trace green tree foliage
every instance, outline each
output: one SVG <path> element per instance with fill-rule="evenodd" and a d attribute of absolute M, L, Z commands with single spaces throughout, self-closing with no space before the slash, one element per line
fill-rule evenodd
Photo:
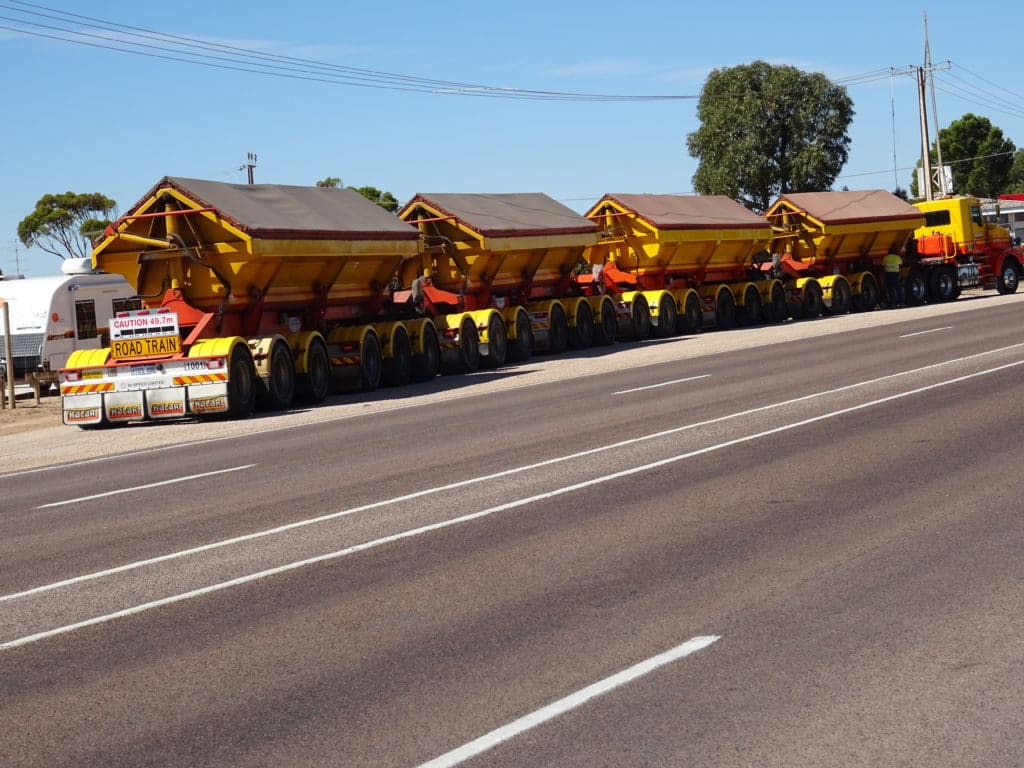
<path fill-rule="evenodd" d="M 383 191 L 371 186 L 362 186 L 354 189 L 368 199 L 376 203 L 388 211 L 393 213 L 398 211 L 399 205 L 399 201 L 389 192 Z"/>
<path fill-rule="evenodd" d="M 993 198 L 1007 191 L 1011 184 L 1011 170 L 1014 166 L 1016 148 L 1013 142 L 1005 137 L 1001 129 L 993 125 L 987 118 L 967 113 L 947 127 L 939 130 L 938 140 L 941 145 L 944 164 L 951 168 L 954 193 L 989 198 Z M 924 195 L 918 187 L 916 172 L 911 180 L 911 192 L 916 198 Z M 938 164 L 936 146 L 934 142 L 929 152 L 933 168 Z M 920 168 L 922 164 L 920 159 L 916 166 Z"/>
<path fill-rule="evenodd" d="M 775 66 L 759 60 L 751 64 L 714 70 L 706 80 L 698 105 L 699 128 L 687 137 L 688 154 L 700 161 L 692 182 L 697 193 L 726 195 L 761 213 L 780 193 L 829 190 L 848 158 L 850 139 L 847 132 L 855 112 L 845 88 L 833 84 L 823 73 L 807 73 L 790 66 Z"/>
<path fill-rule="evenodd" d="M 1007 185 L 1003 193 L 1010 193 L 1019 194 L 1024 193 L 1024 150 L 1018 150 L 1014 155 L 1012 165 L 1008 175 Z"/>
<path fill-rule="evenodd" d="M 399 205 L 398 200 L 390 193 L 371 186 L 362 186 L 364 187 L 352 188 L 363 196 L 379 205 L 389 212 L 397 212 Z M 339 188 L 343 187 L 342 180 L 338 177 L 330 177 L 330 176 L 316 182 L 316 187 L 327 188 Z"/>
<path fill-rule="evenodd" d="M 39 199 L 34 211 L 18 223 L 18 237 L 26 247 L 36 246 L 62 259 L 90 257 L 93 239 L 99 236 L 110 223 L 110 217 L 116 216 L 116 202 L 100 193 L 76 193 L 70 191 L 60 194 L 48 194 Z"/>

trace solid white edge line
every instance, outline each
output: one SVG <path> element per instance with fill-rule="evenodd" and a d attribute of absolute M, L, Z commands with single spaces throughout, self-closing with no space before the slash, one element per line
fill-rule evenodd
<path fill-rule="evenodd" d="M 34 509 L 43 509 L 61 506 L 142 490 L 218 475 L 247 469 L 257 466 L 256 464 L 248 464 L 235 467 L 195 474 L 137 486 L 120 489 L 67 500 L 39 505 Z"/>
<path fill-rule="evenodd" d="M 606 694 L 654 671 L 658 668 L 679 660 L 709 646 L 718 640 L 721 636 L 698 636 L 668 651 L 639 663 L 565 697 L 427 762 L 421 764 L 416 768 L 452 768 L 522 733 L 579 707 L 592 699 Z"/>
<path fill-rule="evenodd" d="M 172 560 L 211 550 L 286 532 L 295 529 L 419 498 L 574 460 L 730 420 L 811 400 L 956 363 L 967 361 L 999 351 L 1005 351 L 1024 346 L 1020 343 L 922 367 L 795 398 L 657 432 L 495 473 L 422 490 L 387 499 L 230 538 L 65 579 L 18 592 L 0 596 L 0 602 L 11 600 Z"/>
<path fill-rule="evenodd" d="M 262 579 L 311 565 L 329 561 L 412 537 L 454 526 L 540 501 L 609 482 L 762 438 L 936 389 L 1023 365 L 1022 360 L 889 396 L 741 437 L 610 474 L 453 518 L 348 547 L 343 549 L 276 567 L 146 603 L 123 610 L 37 633 L 0 644 L 0 651 L 70 632 L 77 629 L 98 624 Z"/>
<path fill-rule="evenodd" d="M 897 338 L 908 338 L 932 333 L 952 329 L 954 326 L 948 326 L 946 327 L 934 328 L 932 329 L 901 335 Z"/>
<path fill-rule="evenodd" d="M 708 378 L 712 375 L 710 374 L 703 374 L 680 379 L 673 380 L 650 385 L 612 392 L 611 395 L 621 395 L 668 386 L 673 384 L 682 383 Z"/>

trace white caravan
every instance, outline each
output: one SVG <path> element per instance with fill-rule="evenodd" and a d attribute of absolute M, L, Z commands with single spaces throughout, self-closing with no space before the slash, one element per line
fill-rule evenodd
<path fill-rule="evenodd" d="M 121 276 L 94 271 L 89 259 L 64 260 L 61 276 L 0 279 L 0 297 L 8 303 L 14 376 L 23 380 L 27 374 L 36 374 L 40 383 L 46 385 L 57 381 L 57 373 L 74 350 L 109 347 L 108 322 L 117 312 L 141 308 L 133 287 Z M 0 310 L 0 373 L 7 376 L 6 343 Z"/>

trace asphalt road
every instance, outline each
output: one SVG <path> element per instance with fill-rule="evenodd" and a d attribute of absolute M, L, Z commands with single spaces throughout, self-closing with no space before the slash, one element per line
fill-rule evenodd
<path fill-rule="evenodd" d="M 164 425 L 113 434 L 122 450 L 0 476 L 0 766 L 969 766 L 1020 765 L 1023 759 L 1024 579 L 1020 418 L 1024 358 L 1019 299 L 872 315 L 873 324 L 843 332 L 844 319 L 802 323 L 799 335 L 784 329 L 720 334 L 723 349 L 744 333 L 761 333 L 754 346 L 715 354 L 691 352 L 717 334 L 638 345 L 632 366 L 602 366 L 602 355 L 529 367 L 440 382 L 415 396 L 387 395 L 297 424 L 291 414 L 201 431 Z"/>

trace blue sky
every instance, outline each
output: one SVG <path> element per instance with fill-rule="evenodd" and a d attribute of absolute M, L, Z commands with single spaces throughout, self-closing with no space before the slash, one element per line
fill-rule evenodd
<path fill-rule="evenodd" d="M 20 246 L 15 229 L 43 194 L 66 191 L 105 193 L 125 212 L 162 176 L 172 175 L 244 183 L 246 153 L 257 153 L 257 183 L 311 184 L 327 176 L 340 176 L 346 186 L 376 185 L 404 202 L 418 192 L 545 192 L 581 212 L 605 192 L 689 193 L 696 162 L 685 150 L 686 135 L 697 128 L 696 99 L 616 102 L 514 99 L 362 87 L 263 75 L 129 54 L 0 29 L 0 66 L 6 110 L 0 126 L 0 267 L 6 274 L 51 275 L 61 267 L 55 256 Z M 518 2 L 294 2 L 286 5 L 233 2 L 128 3 L 115 0 L 24 4 L 0 0 L 0 26 L 70 37 L 38 26 L 45 24 L 99 34 L 111 33 L 45 18 L 57 11 L 269 54 L 413 77 L 499 87 L 579 93 L 698 96 L 709 71 L 761 59 L 825 74 L 838 82 L 867 73 L 882 74 L 847 86 L 855 107 L 850 158 L 837 183 L 854 189 L 906 187 L 921 150 L 916 85 L 912 76 L 889 76 L 887 71 L 922 64 L 926 10 L 933 62 L 952 66 L 936 75 L 938 115 L 942 127 L 967 112 L 988 116 L 1019 147 L 1024 145 L 1024 85 L 1014 71 L 1016 38 L 999 41 L 998 14 L 981 21 L 977 7 L 945 1 L 926 5 L 870 0 L 847 4 L 793 1 L 779 5 L 760 2 Z"/>

